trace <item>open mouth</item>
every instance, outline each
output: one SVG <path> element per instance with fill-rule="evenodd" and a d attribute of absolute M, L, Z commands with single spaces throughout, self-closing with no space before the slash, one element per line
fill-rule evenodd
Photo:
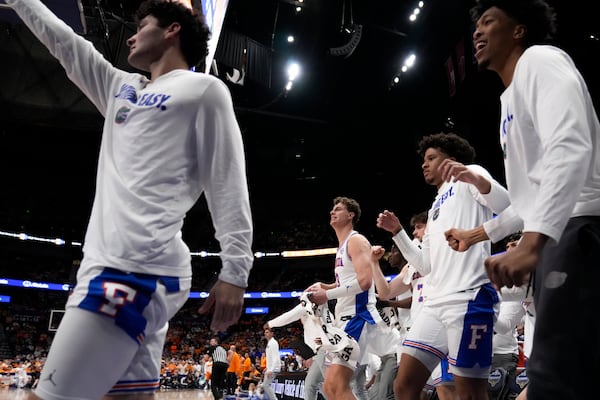
<path fill-rule="evenodd" d="M 478 41 L 474 43 L 474 46 L 476 55 L 482 51 L 487 45 L 487 42 L 485 41 Z"/>

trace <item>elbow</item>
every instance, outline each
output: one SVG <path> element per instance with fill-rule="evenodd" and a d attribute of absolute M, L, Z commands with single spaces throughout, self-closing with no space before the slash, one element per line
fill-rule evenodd
<path fill-rule="evenodd" d="M 365 291 L 370 289 L 373 283 L 373 281 L 371 280 L 362 280 L 358 282 L 361 291 Z"/>

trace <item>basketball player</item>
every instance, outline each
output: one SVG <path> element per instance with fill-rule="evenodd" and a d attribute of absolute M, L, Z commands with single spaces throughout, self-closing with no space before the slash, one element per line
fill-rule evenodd
<path fill-rule="evenodd" d="M 410 264 L 423 275 L 427 275 L 427 299 L 413 323 L 404 341 L 400 365 L 394 387 L 396 398 L 418 400 L 422 390 L 433 369 L 444 357 L 448 357 L 457 393 L 460 398 L 487 399 L 487 381 L 491 365 L 493 325 L 497 310 L 499 299 L 486 274 L 482 263 L 491 251 L 490 242 L 483 242 L 469 252 L 463 253 L 454 252 L 448 247 L 444 233 L 449 226 L 476 226 L 509 205 L 508 193 L 483 167 L 472 164 L 476 153 L 466 140 L 455 134 L 439 133 L 423 137 L 418 146 L 418 152 L 423 158 L 423 173 L 426 182 L 439 190 L 430 210 L 421 249 L 413 243 L 394 214 L 387 209 L 378 215 L 377 226 L 392 233 L 394 241 Z M 457 174 L 463 174 L 463 181 L 444 181 L 440 167 L 443 163 Z"/>
<path fill-rule="evenodd" d="M 128 60 L 131 66 L 147 74 L 130 73 L 116 69 L 89 42 L 78 35 L 38 0 L 10 0 L 6 2 L 65 68 L 67 74 L 105 118 L 97 171 L 96 193 L 83 248 L 84 257 L 78 272 L 77 283 L 67 302 L 66 311 L 54 339 L 35 393 L 46 400 L 73 399 L 100 399 L 104 395 L 135 395 L 136 399 L 151 398 L 159 385 L 160 362 L 169 320 L 188 299 L 192 275 L 190 251 L 183 241 L 181 230 L 185 215 L 204 193 L 221 247 L 223 268 L 202 310 L 207 312 L 214 307 L 212 329 L 223 330 L 237 321 L 242 309 L 244 290 L 252 263 L 252 224 L 248 195 L 242 138 L 235 117 L 230 95 L 224 83 L 214 77 L 193 72 L 189 69 L 203 60 L 207 53 L 208 28 L 199 16 L 178 2 L 153 0 L 142 3 L 137 14 L 137 32 L 126 41 L 130 49 Z"/>
<path fill-rule="evenodd" d="M 596 395 L 586 378 L 600 374 L 600 320 L 596 317 L 600 299 L 597 283 L 600 278 L 598 263 L 600 254 L 600 123 L 586 83 L 569 55 L 559 48 L 547 44 L 556 30 L 554 10 L 544 0 L 486 0 L 477 2 L 471 13 L 477 26 L 472 37 L 478 66 L 497 72 L 506 88 L 500 97 L 501 111 L 500 141 L 504 155 L 506 178 L 512 204 L 506 212 L 460 239 L 451 230 L 447 234 L 451 241 L 460 240 L 458 250 L 467 248 L 471 242 L 489 238 L 495 242 L 522 228 L 523 234 L 518 246 L 512 251 L 496 255 L 485 261 L 490 278 L 498 287 L 520 285 L 534 272 L 535 330 L 531 357 L 526 367 L 529 379 L 528 396 L 531 400 L 556 398 L 565 399 L 580 399 Z M 573 348 L 572 343 L 584 344 Z M 575 312 L 571 304 L 578 304 Z"/>
<path fill-rule="evenodd" d="M 323 304 L 329 300 L 336 299 L 335 314 L 336 325 L 358 341 L 361 353 L 358 370 L 362 370 L 368 362 L 368 352 L 381 357 L 389 353 L 392 344 L 399 341 L 399 334 L 394 330 L 390 329 L 382 319 L 376 307 L 375 288 L 373 284 L 372 270 L 371 245 L 364 235 L 353 229 L 361 215 L 360 205 L 356 200 L 346 197 L 336 197 L 333 201 L 333 207 L 330 213 L 330 224 L 337 236 L 339 245 L 335 261 L 335 270 L 336 282 L 329 284 L 318 282 L 307 289 L 312 303 Z M 327 399 L 355 399 L 349 383 L 353 377 L 352 371 L 344 366 L 333 364 L 326 371 L 324 389 Z"/>

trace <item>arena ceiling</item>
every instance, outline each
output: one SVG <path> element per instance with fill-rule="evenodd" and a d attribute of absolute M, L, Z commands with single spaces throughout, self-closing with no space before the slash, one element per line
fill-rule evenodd
<path fill-rule="evenodd" d="M 245 140 L 251 196 L 257 229 L 270 229 L 273 219 L 315 219 L 327 225 L 331 199 L 339 194 L 357 198 L 363 206 L 364 218 L 360 229 L 380 235 L 373 227 L 375 214 L 382 208 L 395 209 L 407 223 L 410 215 L 427 208 L 434 191 L 423 183 L 414 146 L 421 135 L 451 129 L 467 137 L 477 149 L 478 160 L 502 180 L 502 169 L 496 133 L 500 84 L 493 74 L 477 71 L 472 59 L 470 40 L 472 26 L 468 16 L 469 0 L 426 0 L 416 23 L 408 20 L 418 1 L 286 0 L 230 0 L 222 34 L 241 38 L 268 55 L 268 67 L 246 64 L 216 48 L 217 69 L 211 71 L 228 83 Z M 86 98 L 66 78 L 64 72 L 23 26 L 0 10 L 0 158 L 4 185 L 0 215 L 0 229 L 82 238 L 93 197 L 95 170 L 102 119 Z M 132 14 L 139 0 L 82 0 L 86 37 L 115 64 L 127 70 L 125 39 L 133 33 Z M 590 90 L 597 97 L 600 90 L 595 59 L 599 49 L 599 28 L 583 0 L 568 1 L 552 1 L 559 12 L 559 43 L 572 53 L 590 84 Z M 283 90 L 286 80 L 284 67 L 291 58 L 302 64 L 302 72 L 291 91 Z M 394 84 L 404 60 L 411 52 L 417 55 L 417 63 Z M 246 74 L 242 85 L 227 78 L 243 67 Z M 206 215 L 200 205 L 189 217 Z M 292 45 L 285 40 L 290 33 L 296 37 Z M 448 70 L 452 65 L 453 81 Z"/>

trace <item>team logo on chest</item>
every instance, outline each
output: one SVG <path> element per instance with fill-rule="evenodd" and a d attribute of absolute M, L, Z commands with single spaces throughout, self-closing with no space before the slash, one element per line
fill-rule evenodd
<path fill-rule="evenodd" d="M 433 207 L 432 220 L 435 220 L 434 221 L 438 218 L 440 213 L 440 209 L 444 202 L 445 202 L 449 199 L 455 195 L 454 188 L 452 185 L 447 191 L 440 196 L 438 198 L 436 202 L 434 203 Z"/>
<path fill-rule="evenodd" d="M 122 106 L 117 112 L 115 116 L 115 123 L 120 124 L 121 124 L 126 121 L 128 115 L 131 110 L 131 109 L 125 106 Z"/>

